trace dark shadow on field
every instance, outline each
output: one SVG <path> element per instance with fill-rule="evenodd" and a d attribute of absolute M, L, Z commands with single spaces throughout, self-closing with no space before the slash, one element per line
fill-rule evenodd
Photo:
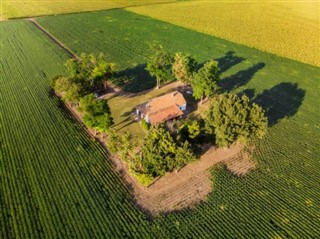
<path fill-rule="evenodd" d="M 242 61 L 246 60 L 245 58 L 236 56 L 234 51 L 229 51 L 225 53 L 225 55 L 219 58 L 213 59 L 218 62 L 218 65 L 220 69 L 219 74 L 220 74 L 226 71 L 235 65 L 242 62 Z M 204 66 L 204 65 L 207 61 L 200 63 L 196 66 L 196 70 L 198 70 Z"/>
<path fill-rule="evenodd" d="M 145 68 L 146 68 L 146 64 L 141 64 L 133 68 L 128 68 L 118 73 L 117 72 L 116 79 L 113 80 L 113 83 L 117 86 L 121 87 L 123 91 L 130 92 L 138 92 L 155 87 L 156 83 L 155 79 L 151 77 L 149 73 Z"/>
<path fill-rule="evenodd" d="M 255 94 L 255 90 L 253 89 L 245 89 L 245 90 L 239 93 L 238 96 L 242 97 L 240 96 L 245 95 L 251 100 L 254 98 Z"/>
<path fill-rule="evenodd" d="M 263 91 L 262 93 L 256 96 L 253 102 L 259 104 L 265 111 L 265 113 L 268 118 L 268 123 L 270 127 L 278 123 L 281 119 L 285 118 L 290 117 L 296 114 L 304 99 L 305 95 L 305 90 L 299 88 L 297 83 L 284 82 L 275 86 L 268 90 Z"/>
<path fill-rule="evenodd" d="M 219 58 L 215 59 L 218 63 L 220 69 L 219 74 L 220 74 L 226 71 L 232 67 L 233 66 L 245 60 L 245 58 L 241 57 L 235 56 L 235 52 L 233 51 L 228 51 L 225 55 Z"/>
<path fill-rule="evenodd" d="M 255 73 L 262 69 L 265 65 L 265 63 L 258 63 L 247 69 L 243 70 L 242 70 L 235 74 L 231 76 L 226 77 L 219 82 L 218 84 L 221 88 L 223 92 L 228 92 L 233 90 L 241 86 L 243 86 L 245 85 L 251 80 Z"/>

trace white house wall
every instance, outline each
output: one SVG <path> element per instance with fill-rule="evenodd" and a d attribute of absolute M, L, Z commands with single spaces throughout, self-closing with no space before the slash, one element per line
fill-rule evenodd
<path fill-rule="evenodd" d="M 181 105 L 179 106 L 180 110 L 185 111 L 186 109 L 186 104 Z"/>

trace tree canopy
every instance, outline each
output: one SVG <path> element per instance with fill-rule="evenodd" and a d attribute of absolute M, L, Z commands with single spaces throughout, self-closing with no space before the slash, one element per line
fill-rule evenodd
<path fill-rule="evenodd" d="M 174 75 L 177 80 L 183 83 L 187 84 L 191 84 L 192 76 L 194 72 L 197 65 L 197 61 L 188 54 L 183 53 L 181 52 L 177 52 L 174 57 L 174 61 L 172 66 L 172 70 Z"/>
<path fill-rule="evenodd" d="M 101 52 L 97 57 L 93 54 L 88 54 L 82 53 L 78 59 L 69 59 L 65 64 L 67 68 L 68 76 L 64 76 L 60 75 L 55 77 L 51 79 L 51 85 L 54 89 L 57 92 L 62 95 L 62 99 L 71 102 L 79 102 L 81 98 L 88 94 L 93 93 L 95 90 L 103 88 L 103 84 L 106 79 L 114 74 L 116 68 L 115 64 L 107 62 L 105 56 Z"/>
<path fill-rule="evenodd" d="M 110 110 L 109 108 L 106 100 L 98 99 L 95 98 L 94 94 L 90 94 L 80 99 L 80 108 L 84 113 L 83 120 L 86 126 L 93 129 L 97 130 L 102 133 L 107 133 L 112 125 L 113 125 L 113 119 L 111 116 Z"/>
<path fill-rule="evenodd" d="M 208 97 L 212 95 L 218 90 L 218 86 L 217 82 L 219 81 L 219 76 L 218 72 L 219 72 L 218 62 L 216 61 L 211 60 L 211 61 L 206 62 L 203 67 L 199 69 L 199 71 L 195 73 L 191 82 L 191 85 L 193 89 L 193 96 L 197 99 L 201 99 L 201 104 L 202 102 L 203 96 Z"/>
<path fill-rule="evenodd" d="M 153 46 L 153 55 L 151 55 L 147 63 L 146 71 L 147 70 L 148 70 L 150 75 L 156 78 L 157 84 L 157 88 L 160 88 L 161 81 L 169 81 L 172 77 L 171 71 L 170 71 L 173 58 L 170 52 L 166 51 L 161 45 L 155 45 L 157 46 Z"/>
<path fill-rule="evenodd" d="M 187 163 L 195 159 L 195 157 L 189 146 L 189 142 L 186 142 L 181 145 L 175 141 L 175 139 L 171 136 L 169 131 L 165 127 L 164 125 L 155 125 L 150 128 L 147 135 L 144 140 L 141 150 L 141 159 L 140 157 L 141 172 L 147 174 L 155 176 L 162 175 L 166 172 L 181 168 L 183 166 Z"/>
<path fill-rule="evenodd" d="M 245 142 L 255 136 L 261 138 L 267 133 L 267 118 L 265 117 L 263 109 L 255 103 L 251 104 L 248 97 L 244 95 L 241 97 L 229 93 L 218 95 L 213 98 L 204 118 L 207 132 L 215 138 L 215 143 L 219 146 L 227 146 L 236 141 Z"/>

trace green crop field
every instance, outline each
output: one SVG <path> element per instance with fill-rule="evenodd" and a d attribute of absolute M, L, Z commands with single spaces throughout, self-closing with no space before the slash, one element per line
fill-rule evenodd
<path fill-rule="evenodd" d="M 135 6 L 152 4 L 157 3 L 170 2 L 170 0 L 108 0 L 67 0 L 63 1 L 51 0 L 53 1 L 39 0 L 28 1 L 22 0 L 1 0 L 0 13 L 0 18 L 6 19 L 37 16 L 50 15 L 61 14 L 73 12 L 79 12 L 92 11 L 104 9 L 108 9 L 121 8 L 131 6 Z"/>
<path fill-rule="evenodd" d="M 143 214 L 137 211 L 129 201 L 128 192 L 122 183 L 118 175 L 112 170 L 112 166 L 99 144 L 86 135 L 83 129 L 63 108 L 61 103 L 49 94 L 48 79 L 64 70 L 63 62 L 67 59 L 66 55 L 29 22 L 23 21 L 0 23 L 1 34 L 0 95 L 0 228 L 0 238 L 96 238 L 133 237 L 142 238 L 153 233 L 146 232 L 148 223 L 144 218 Z"/>
<path fill-rule="evenodd" d="M 148 6 L 144 6 L 129 8 L 130 11 L 148 16 L 188 28 L 252 47 L 275 54 L 318 66 L 320 66 L 320 26 L 320 1 L 270 1 L 266 0 L 260 1 L 220 1 L 210 0 L 208 1 L 193 1 L 179 2 L 171 4 L 163 4 L 156 7 Z"/>
<path fill-rule="evenodd" d="M 0 23 L 2 34 L 1 40 L 0 123 L 0 219 L 1 237 L 44 238 L 94 237 L 99 238 L 292 238 L 319 238 L 320 210 L 319 198 L 320 194 L 320 141 L 319 82 L 320 68 L 266 53 L 210 36 L 122 10 L 112 10 L 103 12 L 76 14 L 42 18 L 37 21 L 70 49 L 77 53 L 105 52 L 110 60 L 118 63 L 121 74 L 131 76 L 124 89 L 135 91 L 154 86 L 154 81 L 148 77 L 144 69 L 149 51 L 148 45 L 155 41 L 162 43 L 168 50 L 189 52 L 197 58 L 200 64 L 209 59 L 218 59 L 221 68 L 222 88 L 237 93 L 244 92 L 266 109 L 270 124 L 269 133 L 265 139 L 257 142 L 253 156 L 258 165 L 256 170 L 241 178 L 233 176 L 221 166 L 212 169 L 213 192 L 199 206 L 158 217 L 150 223 L 130 201 L 131 197 L 105 156 L 102 148 L 85 134 L 83 128 L 70 117 L 55 98 L 50 97 L 48 83 L 50 77 L 64 70 L 62 64 L 67 57 L 30 23 L 22 21 Z M 111 111 L 116 108 L 119 115 L 125 118 L 129 108 L 123 108 L 123 103 L 131 100 L 114 97 L 110 103 Z"/>

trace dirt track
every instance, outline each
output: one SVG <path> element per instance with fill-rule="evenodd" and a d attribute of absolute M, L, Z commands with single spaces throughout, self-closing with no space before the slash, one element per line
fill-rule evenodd
<path fill-rule="evenodd" d="M 76 59 L 78 59 L 78 56 L 69 49 L 61 42 L 53 36 L 39 24 L 38 24 L 34 18 L 28 18 L 28 21 L 32 22 L 35 26 L 51 40 L 66 52 L 73 58 Z"/>
<path fill-rule="evenodd" d="M 144 209 L 152 215 L 155 215 L 159 213 L 166 213 L 172 211 L 179 210 L 183 208 L 192 206 L 204 200 L 207 195 L 212 191 L 212 183 L 211 179 L 210 168 L 214 165 L 221 162 L 225 163 L 232 161 L 235 170 L 240 169 L 243 175 L 255 166 L 249 160 L 241 160 L 242 164 L 247 166 L 238 168 L 237 165 L 238 159 L 243 149 L 243 145 L 235 145 L 228 149 L 227 148 L 217 149 L 212 147 L 202 156 L 200 160 L 186 166 L 177 173 L 173 172 L 161 177 L 158 181 L 147 188 L 141 187 L 134 179 L 133 191 L 138 205 Z M 240 172 L 234 171 L 238 174 Z"/>

